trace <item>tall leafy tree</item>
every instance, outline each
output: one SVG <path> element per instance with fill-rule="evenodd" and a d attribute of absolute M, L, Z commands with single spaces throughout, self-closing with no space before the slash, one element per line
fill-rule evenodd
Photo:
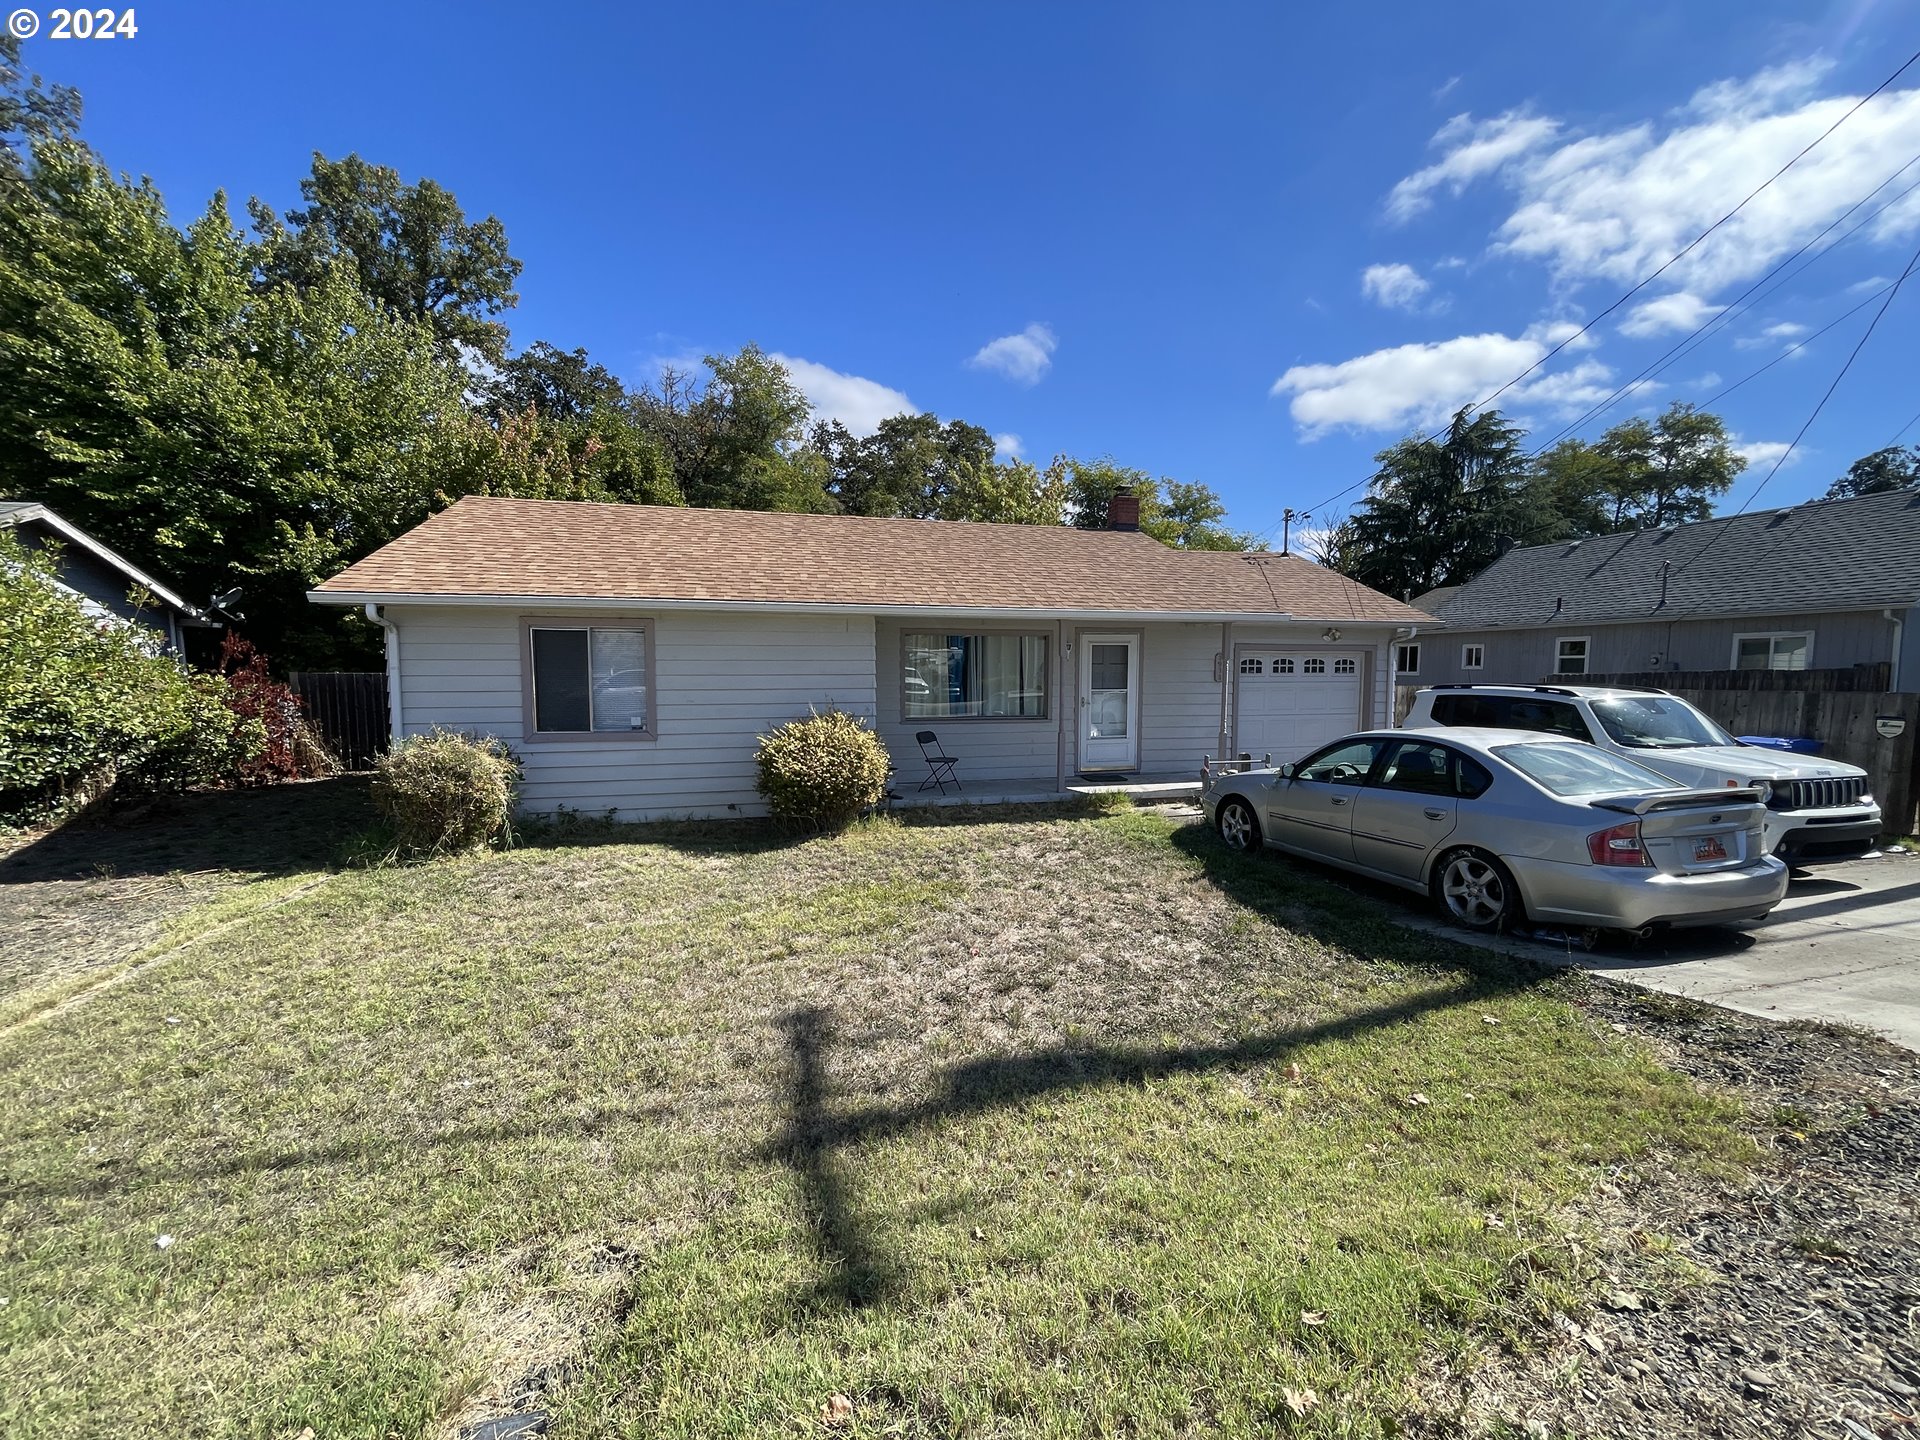
<path fill-rule="evenodd" d="M 1050 469 L 1058 472 L 1068 491 L 1070 522 L 1081 529 L 1105 528 L 1109 504 L 1116 495 L 1129 494 L 1140 500 L 1140 529 L 1168 546 L 1187 549 L 1238 550 L 1250 549 L 1256 538 L 1229 530 L 1221 523 L 1227 511 L 1215 492 L 1203 484 L 1156 479 L 1144 470 L 1122 466 L 1109 457 L 1088 461 L 1059 456 Z"/>
<path fill-rule="evenodd" d="M 994 441 L 986 429 L 958 420 L 943 422 L 930 413 L 913 413 L 885 417 L 871 435 L 856 438 L 837 420 L 814 425 L 810 443 L 825 459 L 830 472 L 828 491 L 845 512 L 862 515 L 931 518 L 944 514 L 948 497 L 972 475 L 994 463 Z"/>
<path fill-rule="evenodd" d="M 1747 462 L 1733 450 L 1721 417 L 1677 401 L 1653 421 L 1637 417 L 1608 429 L 1595 447 L 1606 463 L 1610 481 L 1600 497 L 1610 510 L 1608 530 L 1663 528 L 1710 518 L 1714 500 L 1728 491 Z"/>
<path fill-rule="evenodd" d="M 1070 492 L 1060 466 L 1051 466 L 1044 471 L 1024 460 L 1015 459 L 1004 463 L 977 463 L 958 469 L 941 500 L 937 519 L 1042 525 L 1065 524 Z"/>
<path fill-rule="evenodd" d="M 1326 542 L 1327 552 L 1343 572 L 1372 587 L 1403 598 L 1470 578 L 1491 563 L 1513 537 L 1528 533 L 1550 540 L 1566 523 L 1554 512 L 1549 494 L 1536 484 L 1521 447 L 1524 433 L 1493 410 L 1472 416 L 1465 408 L 1455 415 L 1442 439 L 1409 438 L 1376 455 L 1377 470 L 1360 505 Z"/>
<path fill-rule="evenodd" d="M 1844 475 L 1829 486 L 1825 499 L 1849 498 L 1920 487 L 1920 445 L 1909 447 L 1892 446 L 1880 449 L 1856 460 Z"/>
<path fill-rule="evenodd" d="M 502 361 L 479 387 L 482 406 L 502 416 L 533 412 L 548 420 L 580 421 L 603 412 L 627 408 L 632 400 L 623 382 L 590 358 L 582 347 L 566 352 L 547 342 L 538 341 Z"/>
<path fill-rule="evenodd" d="M 407 185 L 393 168 L 369 163 L 355 153 L 336 161 L 315 152 L 310 175 L 300 183 L 305 204 L 282 217 L 260 199 L 248 206 L 261 244 L 260 266 L 266 278 L 306 289 L 317 283 L 337 259 L 352 263 L 364 292 L 403 318 L 429 324 L 441 341 L 498 362 L 505 349 L 507 327 L 492 318 L 518 303 L 514 286 L 523 266 L 510 252 L 504 226 L 496 216 L 470 222 L 453 194 L 429 178 Z"/>
<path fill-rule="evenodd" d="M 826 511 L 834 508 L 827 491 L 829 476 L 826 458 L 805 441 L 811 405 L 785 369 L 757 346 L 749 344 L 737 353 L 707 356 L 705 381 L 669 370 L 632 401 L 639 425 L 668 458 L 677 487 L 688 505 L 707 507 L 795 511 Z"/>

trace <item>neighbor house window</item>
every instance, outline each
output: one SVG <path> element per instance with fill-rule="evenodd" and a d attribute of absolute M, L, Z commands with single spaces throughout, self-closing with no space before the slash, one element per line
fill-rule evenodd
<path fill-rule="evenodd" d="M 1466 644 L 1462 646 L 1461 665 L 1462 670 L 1479 670 L 1484 668 L 1484 646 L 1477 644 Z"/>
<path fill-rule="evenodd" d="M 642 625 L 567 625 L 529 622 L 528 626 L 530 734 L 539 735 L 608 734 L 650 737 L 653 731 L 649 627 Z"/>
<path fill-rule="evenodd" d="M 914 632 L 904 635 L 903 715 L 908 718 L 983 718 L 1044 719 L 1048 714 L 1048 636 L 1032 634 L 942 634 Z"/>
<path fill-rule="evenodd" d="M 1401 644 L 1396 647 L 1395 669 L 1397 674 L 1417 674 L 1420 666 L 1421 648 L 1420 644 Z"/>
<path fill-rule="evenodd" d="M 1732 668 L 1739 670 L 1804 670 L 1808 668 L 1811 648 L 1811 634 L 1807 632 L 1773 632 L 1735 635 Z"/>
<path fill-rule="evenodd" d="M 1589 637 L 1561 637 L 1556 640 L 1556 674 L 1569 675 L 1582 675 L 1589 673 Z"/>

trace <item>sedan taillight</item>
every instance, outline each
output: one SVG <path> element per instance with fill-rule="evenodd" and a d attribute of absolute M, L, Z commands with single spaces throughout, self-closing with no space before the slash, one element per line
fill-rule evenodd
<path fill-rule="evenodd" d="M 1641 840 L 1641 823 L 1635 820 L 1587 836 L 1587 846 L 1592 862 L 1598 865 L 1637 867 L 1647 867 L 1652 863 Z"/>

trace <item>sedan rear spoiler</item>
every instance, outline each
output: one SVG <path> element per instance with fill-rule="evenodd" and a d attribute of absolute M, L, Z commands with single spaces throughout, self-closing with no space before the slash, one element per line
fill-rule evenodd
<path fill-rule="evenodd" d="M 1644 815 L 1661 811 L 1735 804 L 1761 804 L 1762 800 L 1759 790 L 1751 787 L 1713 789 L 1701 788 L 1682 792 L 1660 791 L 1639 795 L 1609 797 L 1590 801 L 1592 807 L 1625 814 Z"/>

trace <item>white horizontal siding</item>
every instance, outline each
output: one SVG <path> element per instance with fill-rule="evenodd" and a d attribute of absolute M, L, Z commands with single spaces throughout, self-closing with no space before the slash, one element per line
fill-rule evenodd
<path fill-rule="evenodd" d="M 875 628 L 871 618 L 728 614 L 688 611 L 632 616 L 653 624 L 655 740 L 525 741 L 520 612 L 512 609 L 392 606 L 387 613 L 400 630 L 402 711 L 409 735 L 440 727 L 494 735 L 513 746 L 525 769 L 521 808 L 537 814 L 567 808 L 632 820 L 764 813 L 754 785 L 755 739 L 773 726 L 829 704 L 872 718 L 875 711 Z M 595 618 L 617 624 L 619 614 Z"/>
<path fill-rule="evenodd" d="M 1141 769 L 1150 774 L 1187 774 L 1198 775 L 1202 754 L 1218 754 L 1221 707 L 1220 685 L 1214 679 L 1215 657 L 1220 652 L 1222 627 L 1216 624 L 1145 625 L 1142 667 Z"/>

